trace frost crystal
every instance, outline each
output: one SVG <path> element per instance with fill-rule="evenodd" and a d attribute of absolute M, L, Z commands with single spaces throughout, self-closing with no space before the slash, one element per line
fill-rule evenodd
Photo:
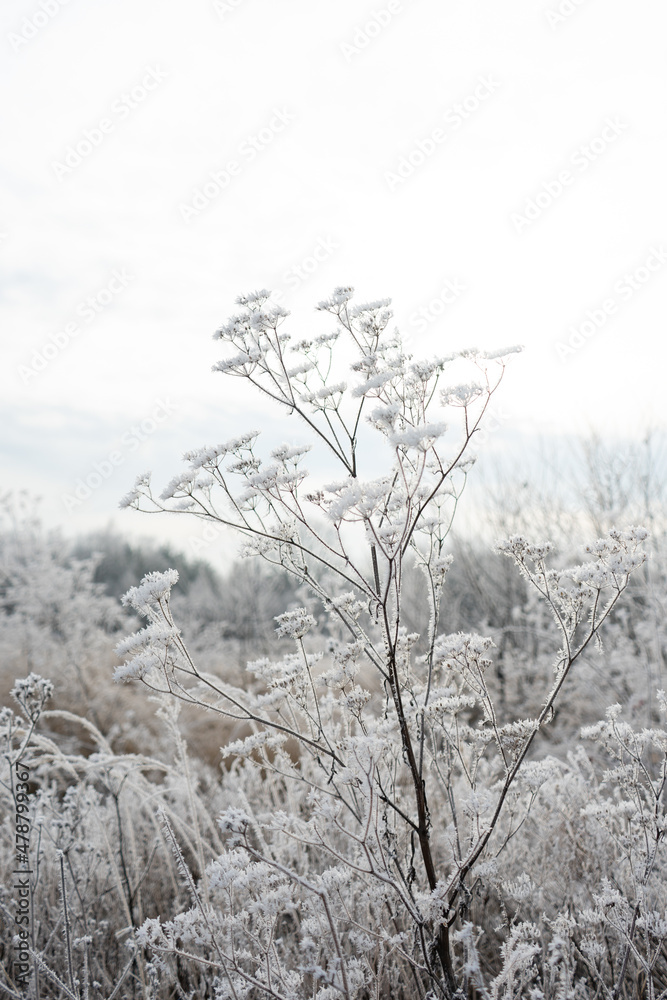
<path fill-rule="evenodd" d="M 432 447 L 436 440 L 446 432 L 448 426 L 443 422 L 437 422 L 414 427 L 407 427 L 390 435 L 389 440 L 394 447 L 409 448 L 415 448 L 421 451 L 426 451 Z"/>
<path fill-rule="evenodd" d="M 487 391 L 485 387 L 477 383 L 463 384 L 444 389 L 440 392 L 440 399 L 443 406 L 450 405 L 463 406 L 467 406 L 481 395 Z"/>
<path fill-rule="evenodd" d="M 306 608 L 299 608 L 292 611 L 289 611 L 274 617 L 280 623 L 275 630 L 278 636 L 283 637 L 291 637 L 297 639 L 301 638 L 316 624 L 316 620 L 312 615 L 308 614 Z"/>
<path fill-rule="evenodd" d="M 28 677 L 16 679 L 11 690 L 11 695 L 31 721 L 36 721 L 44 707 L 45 703 L 53 696 L 54 686 L 52 682 L 31 671 Z"/>
<path fill-rule="evenodd" d="M 130 588 L 121 599 L 123 606 L 130 605 L 142 614 L 147 614 L 153 606 L 163 599 L 168 597 L 172 588 L 178 580 L 179 576 L 177 570 L 169 569 L 164 572 L 151 572 L 144 576 L 139 587 Z"/>
<path fill-rule="evenodd" d="M 133 489 L 128 492 L 119 502 L 119 507 L 122 509 L 133 506 L 137 501 L 141 495 L 143 489 L 150 486 L 151 476 L 151 472 L 146 472 L 136 478 Z"/>

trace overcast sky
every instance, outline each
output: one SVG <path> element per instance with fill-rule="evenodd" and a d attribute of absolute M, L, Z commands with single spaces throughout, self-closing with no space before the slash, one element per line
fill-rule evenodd
<path fill-rule="evenodd" d="M 186 541 L 182 526 L 116 508 L 138 474 L 151 467 L 160 484 L 180 469 L 182 452 L 270 422 L 269 436 L 298 441 L 299 430 L 247 394 L 243 385 L 209 370 L 222 351 L 211 335 L 233 310 L 237 294 L 264 286 L 281 293 L 294 331 L 328 330 L 329 322 L 312 308 L 337 285 L 352 284 L 360 300 L 392 297 L 397 324 L 415 355 L 522 342 L 528 350 L 514 359 L 497 400 L 495 446 L 521 447 L 532 434 L 641 435 L 648 426 L 664 427 L 667 275 L 667 64 L 663 50 L 667 17 L 661 0 L 376 0 L 189 0 L 4 0 L 0 9 L 2 166 L 0 218 L 3 488 L 41 494 L 44 519 L 71 534 L 112 523 L 123 530 Z M 78 505 L 65 499 L 114 453 L 113 471 Z"/>

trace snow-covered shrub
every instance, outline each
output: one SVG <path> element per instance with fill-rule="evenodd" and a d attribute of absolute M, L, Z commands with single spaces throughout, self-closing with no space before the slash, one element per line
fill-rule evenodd
<path fill-rule="evenodd" d="M 4 931 L 0 945 L 0 967 L 5 995 L 18 998 L 149 997 L 153 1000 L 172 995 L 170 986 L 163 984 L 134 937 L 135 928 L 165 912 L 186 907 L 188 897 L 157 811 L 178 837 L 187 865 L 199 877 L 224 847 L 213 817 L 226 804 L 223 791 L 208 768 L 198 760 L 196 777 L 177 726 L 177 705 L 163 704 L 157 709 L 172 749 L 170 755 L 117 754 L 93 722 L 62 709 L 51 708 L 54 685 L 33 673 L 16 681 L 12 693 L 14 708 L 0 708 L 0 751 L 4 767 L 0 785 L 0 866 L 3 876 L 0 891 L 0 915 Z M 29 984 L 20 980 L 14 963 L 18 934 L 24 925 L 16 921 L 19 903 L 16 887 L 29 882 L 28 938 Z M 85 729 L 95 752 L 63 751 L 61 739 L 49 735 L 57 722 Z M 205 991 L 205 980 L 195 975 L 191 982 Z M 29 792 L 17 784 L 18 774 Z"/>
<path fill-rule="evenodd" d="M 639 841 L 626 857 L 634 873 L 612 932 L 617 955 L 605 964 L 594 957 L 600 938 L 576 936 L 578 896 L 574 889 L 552 913 L 538 908 L 540 839 L 527 837 L 543 787 L 558 780 L 558 764 L 531 758 L 577 665 L 600 640 L 600 634 L 643 559 L 644 528 L 610 529 L 575 566 L 552 562 L 551 546 L 514 533 L 499 546 L 523 574 L 541 630 L 551 626 L 550 670 L 538 676 L 519 715 L 494 695 L 492 639 L 474 632 L 442 633 L 438 623 L 451 559 L 446 540 L 471 462 L 470 448 L 511 352 L 467 350 L 422 363 L 404 352 L 386 300 L 355 306 L 350 288 L 340 288 L 318 308 L 336 320 L 335 330 L 295 343 L 281 328 L 287 313 L 262 292 L 238 299 L 241 309 L 215 335 L 232 348 L 215 370 L 247 381 L 300 418 L 313 441 L 280 446 L 262 459 L 256 431 L 187 453 L 188 468 L 155 497 L 148 475 L 140 477 L 121 505 L 176 512 L 236 529 L 245 541 L 245 552 L 287 570 L 303 588 L 304 604 L 278 616 L 278 635 L 292 638 L 292 653 L 254 660 L 236 684 L 197 664 L 170 609 L 175 572 L 149 574 L 124 597 L 147 623 L 119 646 L 118 680 L 139 682 L 158 696 L 194 705 L 244 730 L 222 749 L 228 767 L 219 780 L 228 804 L 217 818 L 222 848 L 205 868 L 194 871 L 173 821 L 163 816 L 162 826 L 192 900 L 189 909 L 148 919 L 134 938 L 167 983 L 206 984 L 207 996 L 240 998 L 495 997 L 621 996 L 626 974 L 637 958 L 636 931 L 646 923 L 646 942 L 663 917 L 643 914 L 644 895 L 657 864 L 658 822 L 645 816 L 657 799 L 636 794 L 636 830 L 655 831 L 651 868 L 638 871 Z M 425 579 L 426 624 L 421 636 L 404 627 L 405 572 L 415 563 Z M 343 478 L 305 486 L 304 456 L 314 443 L 327 450 Z M 384 438 L 386 466 L 368 480 L 363 470 L 379 458 L 368 427 Z M 610 870 L 617 862 L 610 841 L 598 831 L 592 836 Z M 655 996 L 657 960 L 646 951 L 644 978 Z M 568 817 L 584 838 L 589 820 L 576 811 Z M 515 867 L 518 842 L 530 849 L 523 867 Z M 326 645 L 315 630 L 322 615 L 329 619 Z M 601 902 L 589 904 L 606 913 L 608 890 L 600 883 Z M 345 366 L 353 349 L 351 386 Z M 581 958 L 590 941 L 591 965 Z"/>

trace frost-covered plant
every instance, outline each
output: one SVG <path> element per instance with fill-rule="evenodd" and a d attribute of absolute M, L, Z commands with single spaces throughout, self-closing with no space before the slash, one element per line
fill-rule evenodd
<path fill-rule="evenodd" d="M 582 730 L 582 736 L 597 742 L 612 760 L 613 766 L 606 771 L 598 794 L 582 811 L 582 815 L 597 821 L 614 844 L 619 862 L 611 878 L 603 878 L 591 923 L 603 924 L 614 930 L 618 940 L 619 960 L 613 991 L 613 997 L 620 997 L 629 960 L 647 984 L 649 995 L 655 995 L 654 975 L 657 967 L 662 975 L 662 996 L 667 995 L 665 951 L 667 946 L 666 863 L 660 855 L 660 847 L 667 833 L 667 730 L 652 728 L 637 732 L 620 718 L 621 705 L 608 708 L 606 720 Z M 662 717 L 667 719 L 667 699 L 663 690 L 656 694 Z M 656 887 L 656 872 L 660 877 Z"/>
<path fill-rule="evenodd" d="M 10 997 L 79 1000 L 86 997 L 149 997 L 153 1000 L 173 995 L 170 987 L 161 988 L 154 970 L 133 939 L 132 930 L 161 912 L 184 907 L 187 902 L 169 841 L 156 815 L 156 806 L 176 834 L 190 866 L 201 871 L 224 848 L 213 817 L 224 805 L 224 797 L 200 761 L 196 780 L 190 778 L 190 763 L 177 728 L 174 703 L 160 705 L 159 713 L 168 730 L 173 753 L 172 761 L 143 754 L 115 754 L 105 736 L 88 720 L 64 710 L 48 708 L 53 690 L 51 682 L 33 674 L 15 683 L 12 693 L 18 711 L 0 708 L 0 869 L 4 875 L 0 888 L 0 922 L 7 931 L 0 942 L 0 992 Z M 30 899 L 27 947 L 30 967 L 28 987 L 18 981 L 13 962 L 17 935 L 26 921 L 16 922 L 18 900 L 16 892 L 17 860 L 27 881 Z M 95 748 L 93 753 L 65 752 L 47 732 L 54 722 L 84 727 Z M 29 775 L 28 783 L 17 785 L 16 774 Z M 201 984 L 195 976 L 191 984 L 198 989 Z"/>
<path fill-rule="evenodd" d="M 477 883 L 472 885 L 471 920 L 454 936 L 463 943 L 474 983 L 481 983 L 490 995 L 510 996 L 508 976 L 521 968 L 524 980 L 516 996 L 573 997 L 667 997 L 667 863 L 664 856 L 667 735 L 660 727 L 637 730 L 621 719 L 618 705 L 608 708 L 607 719 L 582 731 L 589 748 L 579 745 L 562 760 L 551 757 L 526 764 L 519 776 L 510 808 L 525 819 L 514 826 L 513 835 L 501 857 L 476 869 Z M 519 928 L 530 929 L 531 941 L 524 941 L 524 966 L 517 965 L 520 948 L 506 950 L 502 968 L 494 978 L 482 976 L 481 965 L 489 956 L 489 939 L 473 921 L 483 924 L 490 909 L 506 933 L 499 947 L 505 950 Z M 664 717 L 664 692 L 658 692 L 657 699 Z M 500 822 L 511 832 L 512 824 L 506 815 Z"/>
<path fill-rule="evenodd" d="M 94 581 L 96 558 L 78 559 L 72 556 L 72 546 L 55 532 L 46 533 L 36 519 L 23 510 L 11 496 L 0 497 L 0 696 L 8 694 L 15 677 L 35 673 L 57 678 L 58 694 L 70 707 L 89 712 L 99 723 L 97 681 L 108 676 L 110 636 L 126 626 L 116 600 L 104 594 L 102 585 Z"/>
<path fill-rule="evenodd" d="M 185 454 L 189 467 L 155 497 L 148 474 L 139 478 L 121 506 L 181 512 L 232 527 L 245 538 L 246 550 L 292 573 L 317 602 L 279 615 L 278 636 L 292 638 L 295 650 L 280 660 L 258 659 L 236 687 L 196 666 L 168 604 L 175 573 L 151 573 L 123 599 L 147 619 L 146 628 L 120 644 L 117 676 L 244 724 L 246 733 L 223 749 L 231 769 L 224 779 L 234 805 L 218 819 L 226 849 L 194 879 L 183 859 L 180 864 L 194 904 L 190 912 L 145 924 L 137 940 L 175 980 L 185 963 L 208 971 L 215 997 L 359 997 L 387 995 L 454 998 L 474 988 L 491 997 L 542 996 L 537 984 L 541 933 L 535 922 L 511 922 L 487 972 L 478 960 L 484 930 L 467 920 L 473 892 L 493 873 L 495 860 L 525 822 L 542 779 L 530 784 L 527 757 L 536 737 L 552 718 L 559 694 L 579 656 L 600 639 L 600 630 L 643 559 L 644 529 L 615 530 L 589 548 L 589 561 L 563 570 L 549 566 L 549 543 L 533 544 L 516 534 L 501 545 L 554 618 L 559 640 L 552 679 L 529 718 L 501 715 L 489 679 L 493 641 L 477 634 L 439 634 L 439 616 L 448 568 L 447 536 L 471 460 L 470 448 L 511 352 L 467 350 L 424 362 L 405 354 L 397 331 L 389 332 L 389 300 L 354 306 L 351 288 L 340 288 L 317 308 L 336 319 L 334 331 L 294 343 L 281 327 L 287 315 L 264 291 L 238 299 L 242 310 L 216 332 L 233 350 L 215 369 L 243 379 L 297 416 L 343 468 L 343 478 L 308 489 L 303 459 L 311 445 L 281 445 L 263 460 L 255 431 Z M 402 614 L 404 572 L 414 561 L 427 583 L 428 624 L 424 636 L 406 632 Z M 379 477 L 361 477 L 372 452 L 367 425 L 385 440 L 386 465 Z M 314 649 L 310 639 L 318 603 L 329 619 L 329 649 Z M 343 335 L 353 350 L 352 375 L 340 369 L 348 352 L 336 343 Z M 507 890 L 521 897 L 532 890 L 523 877 Z"/>

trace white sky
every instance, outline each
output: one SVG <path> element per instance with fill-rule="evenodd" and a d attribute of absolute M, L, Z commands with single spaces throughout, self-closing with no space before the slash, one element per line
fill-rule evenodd
<path fill-rule="evenodd" d="M 634 434 L 665 422 L 665 305 L 667 289 L 667 62 L 663 53 L 667 14 L 661 0 L 446 0 L 285 0 L 41 0 L 3 0 L 0 15 L 2 61 L 0 256 L 2 490 L 25 488 L 43 496 L 43 518 L 71 533 L 113 523 L 124 531 L 183 540 L 181 523 L 116 510 L 137 474 L 152 466 L 159 485 L 181 469 L 181 453 L 267 422 L 274 437 L 298 441 L 299 431 L 247 395 L 244 385 L 209 370 L 222 353 L 210 334 L 233 311 L 236 294 L 264 286 L 284 291 L 293 331 L 329 328 L 312 307 L 338 284 L 354 284 L 359 300 L 392 297 L 398 325 L 416 355 L 523 342 L 528 350 L 512 362 L 498 403 L 502 428 L 488 440 L 520 447 L 528 434 Z M 122 458 L 87 501 L 69 512 L 61 498 L 116 450 Z M 235 177 L 186 224 L 181 206 L 232 160 L 239 164 Z M 105 291 L 115 271 L 130 277 L 90 323 L 80 303 Z M 558 349 L 585 320 L 589 309 L 605 322 L 564 358 Z M 56 165 L 107 118 L 98 144 L 68 171 Z M 161 399 L 176 409 L 142 442 L 131 429 L 149 417 Z M 36 373 L 37 355 L 73 322 L 79 331 Z M 527 225 L 514 220 L 541 191 L 539 217 Z M 466 289 L 446 308 L 439 298 L 448 281 Z M 251 161 L 247 139 L 254 134 L 269 139 Z M 413 156 L 411 177 L 396 179 L 401 158 Z M 414 314 L 425 306 L 432 319 L 418 325 Z M 569 183 L 558 192 L 557 177 L 566 169 Z M 463 122 L 455 108 L 464 102 L 470 111 Z"/>

